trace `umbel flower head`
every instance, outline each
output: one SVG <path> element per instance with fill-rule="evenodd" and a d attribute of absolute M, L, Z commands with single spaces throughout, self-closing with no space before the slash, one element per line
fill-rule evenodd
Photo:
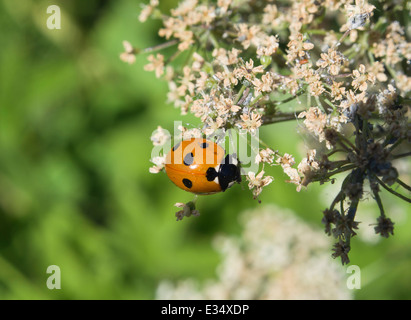
<path fill-rule="evenodd" d="M 394 231 L 394 224 L 390 219 L 383 216 L 380 216 L 377 220 L 377 226 L 375 227 L 375 231 L 377 234 L 381 234 L 382 237 L 388 238 L 390 234 L 392 235 L 394 234 L 393 229 Z"/>
<path fill-rule="evenodd" d="M 191 278 L 185 279 L 175 282 L 164 280 L 159 283 L 156 292 L 156 299 L 164 300 L 217 299 L 267 300 L 280 299 L 350 299 L 352 292 L 347 289 L 345 273 L 337 264 L 329 261 L 329 243 L 320 231 L 300 219 L 291 211 L 270 205 L 244 212 L 239 215 L 242 231 L 240 235 L 232 236 L 220 236 L 214 239 L 214 246 L 220 255 L 221 261 L 216 270 L 216 278 L 206 280 L 201 283 Z"/>
<path fill-rule="evenodd" d="M 411 127 L 409 123 L 411 80 L 408 69 L 411 58 L 411 44 L 406 29 L 408 8 L 397 5 L 390 8 L 388 3 L 368 0 L 334 1 L 308 1 L 304 0 L 276 2 L 220 0 L 216 1 L 184 0 L 168 12 L 163 9 L 157 0 L 153 0 L 143 7 L 140 20 L 159 19 L 162 25 L 157 34 L 165 41 L 150 48 L 137 50 L 129 43 L 124 43 L 123 61 L 133 63 L 137 54 L 147 53 L 148 64 L 144 68 L 168 82 L 167 102 L 178 108 L 182 116 L 191 115 L 199 121 L 189 124 L 193 128 L 185 130 L 198 136 L 205 137 L 230 130 L 245 131 L 249 136 L 256 137 L 263 126 L 267 135 L 280 135 L 284 133 L 276 124 L 294 120 L 305 146 L 302 160 L 287 150 L 277 150 L 277 146 L 268 145 L 261 136 L 254 159 L 260 168 L 244 172 L 250 193 L 257 201 L 264 187 L 269 189 L 275 179 L 267 174 L 269 166 L 280 166 L 284 173 L 285 182 L 295 184 L 297 192 L 307 188 L 314 183 L 325 184 L 340 181 L 341 187 L 322 217 L 326 233 L 335 238 L 334 257 L 340 257 L 343 263 L 348 263 L 352 237 L 356 236 L 357 228 L 367 227 L 358 223 L 359 203 L 365 199 L 372 199 L 378 209 L 376 232 L 384 237 L 393 235 L 393 223 L 384 209 L 381 192 L 389 192 L 401 201 L 411 202 L 406 170 L 401 172 L 401 161 L 410 157 Z M 151 173 L 163 172 L 164 154 L 152 158 Z M 152 139 L 153 144 L 161 142 L 161 135 Z M 183 206 L 180 211 L 188 213 L 192 211 Z M 281 178 L 276 176 L 275 183 L 281 183 Z"/>
<path fill-rule="evenodd" d="M 270 184 L 273 180 L 273 178 L 269 176 L 267 176 L 263 178 L 264 173 L 263 169 L 261 172 L 256 175 L 255 174 L 255 173 L 250 171 L 247 176 L 247 180 L 249 181 L 249 189 L 253 190 L 253 195 L 256 199 L 261 192 L 263 187 L 264 187 Z"/>

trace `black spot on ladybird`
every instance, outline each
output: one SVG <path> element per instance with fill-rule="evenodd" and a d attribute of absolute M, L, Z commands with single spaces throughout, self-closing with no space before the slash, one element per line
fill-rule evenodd
<path fill-rule="evenodd" d="M 192 153 L 188 153 L 184 158 L 184 165 L 189 166 L 192 164 L 193 164 L 194 160 L 194 154 Z"/>
<path fill-rule="evenodd" d="M 205 149 L 206 148 L 210 145 L 209 144 L 205 142 L 204 143 L 200 143 L 201 148 Z"/>
<path fill-rule="evenodd" d="M 192 186 L 192 181 L 188 179 L 184 178 L 182 181 L 185 186 L 190 189 Z"/>
<path fill-rule="evenodd" d="M 209 167 L 206 172 L 206 177 L 208 181 L 213 181 L 218 175 L 217 171 L 213 167 Z"/>
<path fill-rule="evenodd" d="M 176 151 L 180 145 L 180 142 L 176 144 L 172 149 L 172 151 Z"/>

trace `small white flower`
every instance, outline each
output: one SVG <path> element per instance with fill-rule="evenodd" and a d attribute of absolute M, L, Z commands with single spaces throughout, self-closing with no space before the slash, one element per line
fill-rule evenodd
<path fill-rule="evenodd" d="M 263 178 L 264 173 L 265 173 L 263 169 L 259 174 L 255 175 L 255 173 L 251 171 L 249 172 L 248 173 L 247 177 L 246 177 L 249 182 L 248 186 L 250 190 L 253 190 L 253 196 L 255 200 L 262 191 L 262 188 L 268 185 L 274 180 L 272 176 L 267 176 Z"/>
<path fill-rule="evenodd" d="M 155 165 L 149 168 L 149 172 L 155 174 L 160 172 L 164 169 L 165 165 L 166 156 L 165 155 L 163 156 L 152 157 L 151 162 Z"/>

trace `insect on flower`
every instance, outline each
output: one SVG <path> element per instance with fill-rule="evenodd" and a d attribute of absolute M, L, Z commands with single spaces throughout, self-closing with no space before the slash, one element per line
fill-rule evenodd
<path fill-rule="evenodd" d="M 191 138 L 193 139 L 181 141 L 174 146 L 167 155 L 165 169 L 166 173 L 172 182 L 181 189 L 197 194 L 212 194 L 224 191 L 232 186 L 235 182 L 240 183 L 241 181 L 240 166 L 235 155 L 225 155 L 225 150 L 217 144 L 211 141 L 200 138 Z"/>

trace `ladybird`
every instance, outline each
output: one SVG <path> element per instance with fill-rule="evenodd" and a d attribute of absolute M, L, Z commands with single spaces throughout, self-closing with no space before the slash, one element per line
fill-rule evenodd
<path fill-rule="evenodd" d="M 220 146 L 214 142 L 201 138 L 193 138 L 189 140 L 184 140 L 176 144 L 169 152 L 166 157 L 165 171 L 170 180 L 177 186 L 183 190 L 197 194 L 212 194 L 224 191 L 230 187 L 236 182 L 241 183 L 241 178 L 240 167 L 239 163 L 234 155 L 225 155 L 225 150 Z"/>

